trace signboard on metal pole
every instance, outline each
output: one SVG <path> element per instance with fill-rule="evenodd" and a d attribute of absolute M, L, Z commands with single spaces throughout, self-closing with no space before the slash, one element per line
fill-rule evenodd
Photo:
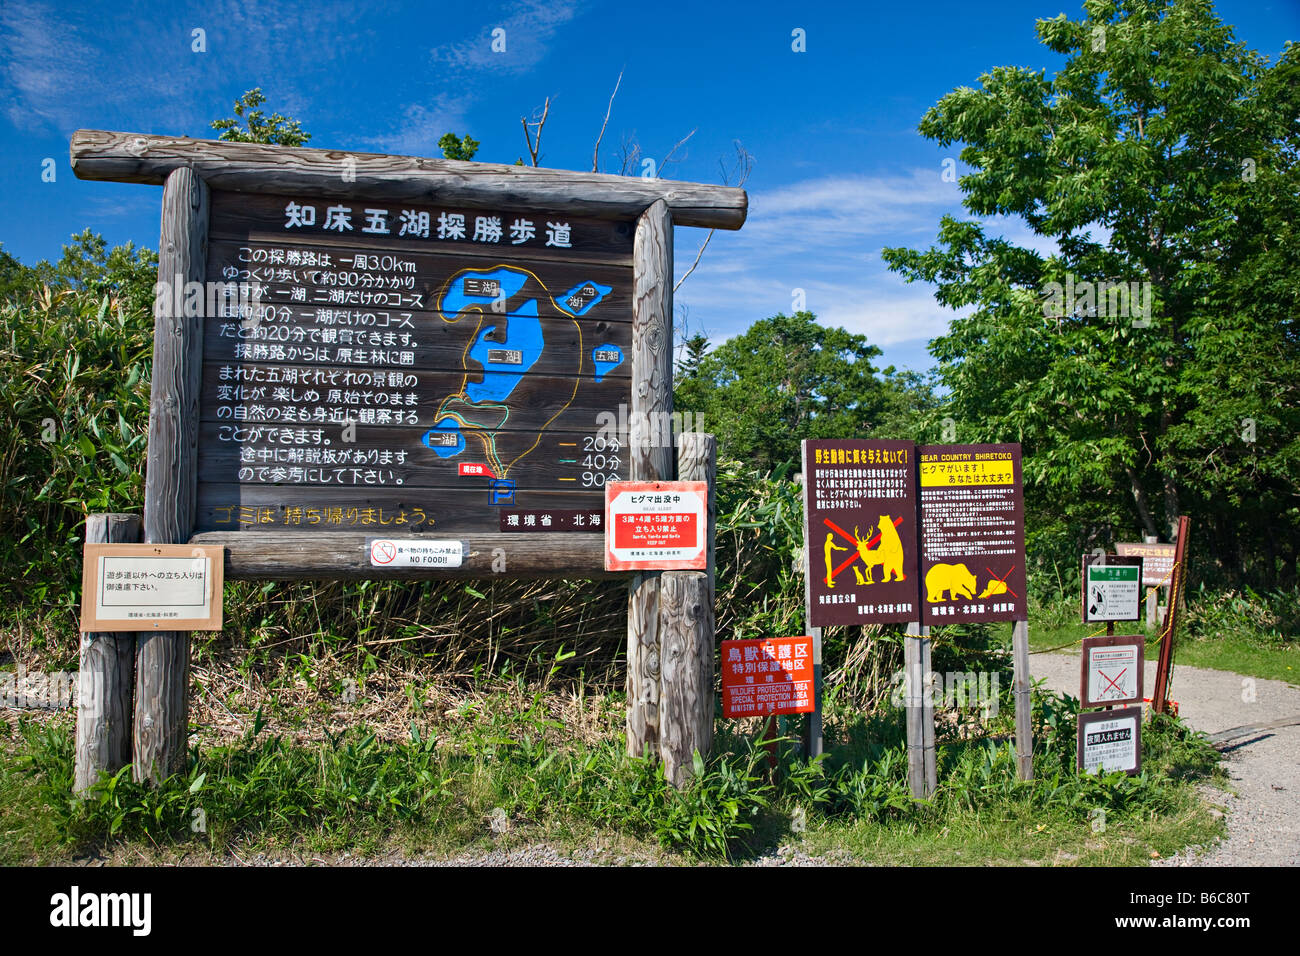
<path fill-rule="evenodd" d="M 813 711 L 812 638 L 807 636 L 768 639 L 723 641 L 721 645 L 721 667 L 724 717 L 731 718 L 806 713 Z"/>
<path fill-rule="evenodd" d="M 1108 635 L 1084 638 L 1082 645 L 1080 692 L 1081 707 L 1089 708 L 1140 703 L 1143 698 L 1145 640 L 1140 636 L 1120 636 Z"/>
<path fill-rule="evenodd" d="M 1141 588 L 1143 557 L 1102 556 L 1084 555 L 1082 569 L 1082 620 L 1086 623 L 1097 622 L 1138 621 L 1141 616 Z"/>
<path fill-rule="evenodd" d="M 1078 768 L 1085 773 L 1121 770 L 1133 775 L 1141 771 L 1141 733 L 1142 707 L 1135 706 L 1122 709 L 1082 714 L 1078 716 L 1077 747 Z"/>

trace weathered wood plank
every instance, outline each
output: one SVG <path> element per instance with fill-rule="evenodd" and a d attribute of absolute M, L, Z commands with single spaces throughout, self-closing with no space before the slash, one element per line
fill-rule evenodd
<path fill-rule="evenodd" d="M 576 577 L 609 579 L 626 577 L 625 573 L 604 571 L 604 535 L 585 533 L 477 533 L 466 535 L 426 533 L 420 537 L 432 540 L 460 540 L 467 546 L 461 569 L 386 569 L 372 566 L 365 542 L 367 537 L 417 537 L 386 527 L 363 533 L 332 531 L 305 533 L 286 531 L 230 532 L 202 532 L 189 539 L 194 545 L 219 545 L 225 547 L 225 579 L 279 580 L 390 579 L 476 579 L 506 575 L 512 578 Z"/>
<path fill-rule="evenodd" d="M 522 488 L 513 506 L 491 505 L 486 479 L 466 479 L 462 489 L 422 488 L 325 487 L 302 485 L 278 487 L 274 485 L 200 483 L 196 531 L 230 532 L 244 530 L 258 534 L 285 532 L 311 536 L 321 533 L 361 533 L 386 537 L 404 537 L 422 534 L 429 537 L 454 537 L 500 531 L 500 512 L 539 510 L 580 510 L 603 517 L 604 491 Z"/>
<path fill-rule="evenodd" d="M 673 477 L 675 463 L 671 439 L 656 433 L 647 434 L 644 423 L 672 414 L 672 331 L 673 219 L 668 204 L 659 198 L 639 217 L 634 242 L 635 291 L 632 360 L 632 425 L 630 439 L 631 480 L 667 480 Z M 628 686 L 627 746 L 630 754 L 659 753 L 661 669 L 659 572 L 638 572 L 629 583 Z"/>
<path fill-rule="evenodd" d="M 1016 750 L 1018 775 L 1021 780 L 1033 780 L 1033 743 L 1031 717 L 1031 679 L 1029 665 L 1028 621 L 1014 621 L 1013 628 L 1014 683 L 1016 738 Z"/>
<path fill-rule="evenodd" d="M 714 697 L 715 598 L 714 543 L 716 531 L 716 442 L 713 435 L 689 433 L 679 436 L 678 457 L 678 480 L 707 481 L 709 486 L 707 524 L 708 564 L 707 571 L 664 571 L 660 581 L 660 617 L 658 625 L 662 643 L 661 689 L 661 751 L 666 777 L 674 786 L 683 787 L 693 774 L 693 753 L 709 756 L 713 741 Z"/>
<path fill-rule="evenodd" d="M 101 772 L 114 773 L 132 761 L 132 726 L 136 635 L 131 632 L 81 633 L 80 639 L 74 785 L 74 793 L 81 795 L 97 780 Z M 140 540 L 141 518 L 137 514 L 89 514 L 86 521 L 85 540 L 89 543 L 136 543 Z"/>
<path fill-rule="evenodd" d="M 70 157 L 75 174 L 81 179 L 160 184 L 177 168 L 188 167 L 214 187 L 245 192 L 291 193 L 304 190 L 328 196 L 421 201 L 432 203 L 498 204 L 523 210 L 567 209 L 577 214 L 606 219 L 632 219 L 655 202 L 663 201 L 681 225 L 738 230 L 745 220 L 748 199 L 743 189 L 663 180 L 484 163 L 230 142 L 94 130 L 79 130 L 71 136 Z"/>
<path fill-rule="evenodd" d="M 155 305 L 155 332 L 143 526 L 145 543 L 181 543 L 190 538 L 196 512 L 198 406 L 201 384 L 203 317 L 177 314 L 174 297 L 159 296 Z M 181 632 L 141 632 L 137 642 L 134 735 L 135 779 L 155 783 L 182 767 L 186 754 L 188 711 L 189 635 Z M 159 280 L 164 283 L 204 282 L 207 257 L 207 230 L 210 201 L 208 187 L 192 169 L 182 167 L 169 172 L 164 189 L 159 257 Z"/>

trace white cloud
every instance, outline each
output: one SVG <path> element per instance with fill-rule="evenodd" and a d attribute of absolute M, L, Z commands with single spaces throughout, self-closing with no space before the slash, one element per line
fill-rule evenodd
<path fill-rule="evenodd" d="M 443 133 L 463 128 L 468 104 L 468 97 L 440 94 L 434 98 L 432 107 L 414 103 L 405 109 L 402 119 L 391 132 L 363 139 L 364 144 L 383 152 L 425 156 L 441 155 L 436 143 Z"/>
<path fill-rule="evenodd" d="M 466 72 L 489 70 L 518 73 L 532 68 L 545 57 L 549 43 L 559 28 L 574 18 L 578 11 L 578 4 L 561 0 L 519 0 L 507 8 L 496 22 L 485 23 L 479 34 L 453 44 L 444 44 L 433 49 L 430 54 L 432 60 L 445 68 Z M 492 49 L 493 31 L 498 28 L 504 30 L 505 50 L 497 53 Z"/>
<path fill-rule="evenodd" d="M 688 308 L 692 327 L 702 327 L 716 342 L 739 333 L 761 318 L 794 311 L 794 289 L 802 289 L 807 308 L 823 323 L 865 335 L 872 344 L 913 355 L 922 355 L 926 341 L 945 333 L 955 313 L 935 302 L 931 285 L 907 283 L 881 260 L 880 251 L 885 246 L 928 247 L 935 239 L 941 215 L 970 218 L 960 206 L 961 192 L 933 169 L 915 169 L 903 175 L 820 177 L 750 194 L 750 217 L 739 233 L 716 233 L 697 270 L 678 291 L 677 300 Z M 677 244 L 679 275 L 694 259 L 696 244 L 683 234 Z"/>

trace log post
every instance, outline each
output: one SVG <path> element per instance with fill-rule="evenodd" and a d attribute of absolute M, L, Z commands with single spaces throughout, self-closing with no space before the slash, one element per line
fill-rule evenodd
<path fill-rule="evenodd" d="M 82 797 L 102 772 L 114 773 L 132 761 L 132 723 L 136 635 L 131 632 L 83 633 L 80 637 L 74 783 L 74 793 Z M 85 537 L 87 543 L 138 543 L 141 531 L 141 520 L 139 515 L 98 513 L 87 515 Z"/>
<path fill-rule="evenodd" d="M 1028 621 L 1022 620 L 1013 622 L 1014 690 L 1016 712 L 1015 722 L 1017 768 L 1019 779 L 1027 781 L 1033 779 L 1033 743 L 1031 717 L 1031 682 L 1029 664 Z"/>
<path fill-rule="evenodd" d="M 158 277 L 171 293 L 156 295 L 154 349 L 143 526 L 145 543 L 187 543 L 194 529 L 197 470 L 198 404 L 201 381 L 203 322 L 202 308 L 186 310 L 185 283 L 205 281 L 209 203 L 208 185 L 188 167 L 180 167 L 169 173 L 164 189 Z M 135 779 L 155 783 L 182 768 L 186 754 L 188 728 L 189 640 L 188 632 L 140 632 L 137 643 L 134 736 Z"/>
<path fill-rule="evenodd" d="M 708 482 L 706 539 L 707 571 L 665 571 L 660 578 L 660 615 L 658 625 L 662 646 L 660 725 L 660 747 L 666 778 L 676 787 L 684 786 L 692 776 L 694 752 L 706 758 L 712 749 L 714 712 L 714 638 L 716 493 L 716 441 L 713 435 L 690 433 L 680 435 L 677 462 L 679 480 Z"/>
<path fill-rule="evenodd" d="M 922 630 L 922 636 L 919 641 L 921 661 L 921 669 L 925 683 L 925 692 L 922 699 L 923 758 L 924 762 L 925 792 L 932 795 L 937 788 L 937 769 L 934 704 L 936 697 L 935 681 L 937 676 L 932 668 L 932 641 L 929 635 L 930 628 L 926 625 Z M 942 695 L 943 688 L 941 683 L 937 690 Z"/>
<path fill-rule="evenodd" d="M 905 708 L 909 785 L 912 796 L 920 800 L 928 797 L 932 791 L 930 783 L 930 769 L 934 764 L 933 704 L 928 699 L 931 686 L 928 672 L 929 650 L 928 628 L 917 623 L 908 623 L 904 640 L 905 676 Z M 927 741 L 930 754 L 927 758 Z"/>
<path fill-rule="evenodd" d="M 670 427 L 672 407 L 672 319 L 673 221 L 666 201 L 656 200 L 639 216 L 634 239 L 634 312 L 632 334 L 632 407 L 630 411 L 629 455 L 631 480 L 672 480 L 674 467 Z M 661 572 L 636 572 L 629 582 L 627 705 L 627 746 L 630 755 L 658 754 L 660 741 L 660 690 L 661 648 L 659 632 Z"/>

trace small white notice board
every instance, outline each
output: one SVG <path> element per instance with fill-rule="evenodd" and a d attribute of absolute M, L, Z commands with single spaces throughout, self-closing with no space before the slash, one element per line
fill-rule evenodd
<path fill-rule="evenodd" d="M 86 544 L 83 550 L 83 590 L 80 628 L 87 633 L 122 631 L 161 630 L 221 630 L 224 547 L 216 546 L 145 544 Z"/>

